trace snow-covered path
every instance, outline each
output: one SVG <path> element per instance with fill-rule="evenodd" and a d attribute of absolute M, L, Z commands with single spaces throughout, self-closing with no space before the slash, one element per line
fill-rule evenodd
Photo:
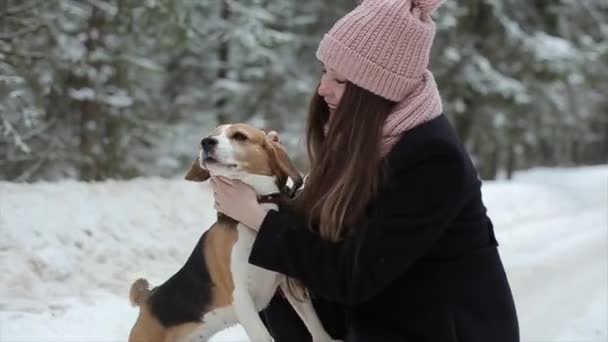
<path fill-rule="evenodd" d="M 587 168 L 579 173 L 559 170 L 530 172 L 519 175 L 515 184 L 491 184 L 484 193 L 488 198 L 488 207 L 495 220 L 503 223 L 498 230 L 501 251 L 517 302 L 523 341 L 608 341 L 608 171 L 600 168 Z M 509 215 L 510 210 L 516 211 L 517 215 Z"/>
<path fill-rule="evenodd" d="M 129 285 L 136 277 L 145 276 L 154 284 L 160 283 L 174 272 L 189 255 L 194 240 L 213 219 L 209 187 L 178 180 L 138 179 L 128 182 L 80 183 L 71 181 L 25 185 L 0 182 L 0 341 L 124 341 L 138 311 L 129 306 L 127 295 Z M 484 199 L 494 222 L 501 253 L 515 296 L 524 342 L 608 342 L 608 166 L 562 170 L 539 169 L 518 174 L 513 182 L 486 182 L 483 187 Z M 244 341 L 246 336 L 238 326 L 215 336 L 214 341 Z"/>
<path fill-rule="evenodd" d="M 594 326 L 602 322 L 601 317 L 606 322 L 608 304 L 607 297 L 608 288 L 607 243 L 605 223 L 606 215 L 596 210 L 584 210 L 579 214 L 561 215 L 542 221 L 523 224 L 513 232 L 515 236 L 520 235 L 520 240 L 510 246 L 505 238 L 502 243 L 510 247 L 503 248 L 504 261 L 508 268 L 513 289 L 517 299 L 521 328 L 528 341 L 608 341 L 606 337 L 606 325 Z"/>

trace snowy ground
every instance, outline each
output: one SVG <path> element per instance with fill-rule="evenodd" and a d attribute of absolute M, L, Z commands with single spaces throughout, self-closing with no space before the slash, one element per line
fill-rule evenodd
<path fill-rule="evenodd" d="M 125 182 L 82 183 L 70 181 L 26 185 L 0 182 L 0 341 L 125 341 L 138 310 L 129 305 L 127 294 L 131 281 L 144 275 L 155 285 L 161 283 L 181 266 L 191 251 L 194 242 L 214 217 L 208 185 L 176 180 L 148 179 Z M 606 342 L 608 336 L 608 166 L 564 170 L 539 169 L 518 174 L 513 182 L 485 182 L 483 189 L 484 197 L 494 222 L 504 263 L 510 278 L 519 314 L 523 342 Z M 213 341 L 242 341 L 247 339 L 238 325 L 214 337 Z"/>

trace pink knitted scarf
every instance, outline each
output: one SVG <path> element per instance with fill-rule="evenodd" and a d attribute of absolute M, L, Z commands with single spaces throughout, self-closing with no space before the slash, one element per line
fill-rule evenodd
<path fill-rule="evenodd" d="M 387 155 L 398 140 L 403 132 L 411 129 L 421 124 L 429 121 L 439 116 L 442 112 L 442 104 L 440 95 L 432 73 L 427 69 L 420 82 L 408 96 L 396 104 L 392 112 L 388 117 L 383 128 L 383 136 L 381 146 L 381 153 L 383 157 Z"/>
<path fill-rule="evenodd" d="M 410 94 L 401 101 L 397 103 L 387 118 L 384 124 L 381 145 L 381 156 L 385 157 L 402 135 L 402 133 L 439 116 L 442 112 L 442 103 L 440 95 L 432 73 L 427 70 L 418 84 Z M 328 134 L 329 125 L 329 121 L 324 128 L 325 133 Z"/>

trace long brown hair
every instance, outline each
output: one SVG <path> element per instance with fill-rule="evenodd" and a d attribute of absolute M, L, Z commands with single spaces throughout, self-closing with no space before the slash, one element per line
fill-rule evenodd
<path fill-rule="evenodd" d="M 322 238 L 333 241 L 337 241 L 349 234 L 351 225 L 363 216 L 368 205 L 377 194 L 382 178 L 380 147 L 383 125 L 395 103 L 347 81 L 344 93 L 334 114 L 330 116 L 329 110 L 323 98 L 315 92 L 311 99 L 307 123 L 306 136 L 310 170 L 306 184 L 300 193 L 291 202 L 295 209 L 307 215 L 310 219 L 310 227 L 318 226 L 318 232 Z"/>

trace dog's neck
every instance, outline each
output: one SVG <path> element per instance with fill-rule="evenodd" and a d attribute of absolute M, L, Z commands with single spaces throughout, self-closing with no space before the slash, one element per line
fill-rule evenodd
<path fill-rule="evenodd" d="M 242 177 L 240 180 L 245 183 L 251 186 L 255 191 L 258 196 L 265 196 L 281 192 L 276 183 L 275 177 L 271 176 L 257 175 L 253 175 L 249 174 Z"/>
<path fill-rule="evenodd" d="M 278 201 L 268 200 L 271 196 L 270 195 L 280 194 L 280 190 L 276 182 L 275 177 L 271 176 L 258 175 L 254 175 L 248 174 L 239 179 L 253 188 L 258 196 L 258 201 L 263 208 L 267 210 L 274 209 L 278 209 Z"/>

